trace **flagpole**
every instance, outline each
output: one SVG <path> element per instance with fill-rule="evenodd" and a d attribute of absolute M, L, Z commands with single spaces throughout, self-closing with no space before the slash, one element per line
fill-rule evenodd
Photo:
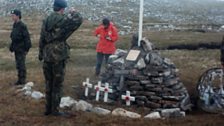
<path fill-rule="evenodd" d="M 140 42 L 142 39 L 143 23 L 143 19 L 144 7 L 144 0 L 140 0 L 140 12 L 139 16 L 140 14 L 139 19 L 139 29 L 138 42 L 138 46 L 140 46 Z"/>

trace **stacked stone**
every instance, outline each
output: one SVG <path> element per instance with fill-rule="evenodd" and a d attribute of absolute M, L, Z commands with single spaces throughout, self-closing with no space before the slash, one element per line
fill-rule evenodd
<path fill-rule="evenodd" d="M 144 44 L 146 46 L 140 47 L 135 47 L 131 50 L 138 50 L 141 52 L 136 61 L 130 61 L 126 60 L 127 52 L 119 50 L 116 54 L 110 57 L 109 63 L 107 67 L 105 72 L 102 77 L 103 77 L 102 82 L 108 82 L 113 85 L 113 89 L 116 91 L 113 95 L 112 93 L 110 98 L 119 99 L 121 94 L 125 94 L 127 90 L 131 92 L 131 96 L 133 96 L 136 98 L 135 105 L 147 107 L 152 109 L 167 108 L 180 108 L 183 110 L 190 110 L 191 106 L 189 95 L 187 90 L 182 83 L 179 78 L 177 74 L 178 70 L 175 66 L 170 60 L 166 58 L 162 58 L 156 51 L 150 50 L 147 46 L 151 44 Z M 143 42 L 147 43 L 147 41 Z"/>

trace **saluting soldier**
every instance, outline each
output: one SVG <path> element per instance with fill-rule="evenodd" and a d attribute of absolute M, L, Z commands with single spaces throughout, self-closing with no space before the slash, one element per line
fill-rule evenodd
<path fill-rule="evenodd" d="M 53 6 L 53 8 L 54 12 L 49 15 L 43 22 L 40 39 L 39 46 L 39 60 L 42 61 L 43 59 L 43 69 L 45 78 L 46 88 L 46 110 L 44 114 L 47 115 L 63 116 L 66 113 L 59 112 L 58 108 L 59 106 L 62 94 L 62 84 L 64 80 L 66 61 L 69 57 L 69 46 L 66 42 L 66 39 L 76 30 L 77 30 L 82 23 L 82 18 L 80 14 L 74 10 L 71 10 L 68 14 L 64 14 L 65 9 L 67 6 L 67 2 L 64 0 L 55 0 Z"/>

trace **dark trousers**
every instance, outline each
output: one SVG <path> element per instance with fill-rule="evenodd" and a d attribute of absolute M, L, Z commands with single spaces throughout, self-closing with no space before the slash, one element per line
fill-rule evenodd
<path fill-rule="evenodd" d="M 20 84 L 25 84 L 26 82 L 26 65 L 25 67 L 26 53 L 24 52 L 15 52 L 15 55 L 16 67 L 18 75 L 18 81 L 16 81 Z"/>
<path fill-rule="evenodd" d="M 44 62 L 43 67 L 44 74 L 45 78 L 46 88 L 46 112 L 49 113 L 57 113 L 58 111 L 58 107 L 59 107 L 62 94 L 62 84 L 64 80 L 65 70 L 65 61 L 61 61 L 56 63 L 54 62 Z"/>
<path fill-rule="evenodd" d="M 97 56 L 96 67 L 95 74 L 98 75 L 100 74 L 102 64 L 104 59 L 105 59 L 105 64 L 109 63 L 108 62 L 109 56 L 112 54 L 107 54 L 99 53 L 98 51 Z"/>

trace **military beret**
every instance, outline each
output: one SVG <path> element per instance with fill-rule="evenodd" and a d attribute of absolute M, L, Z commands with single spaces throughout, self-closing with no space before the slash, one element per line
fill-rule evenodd
<path fill-rule="evenodd" d="M 11 11 L 11 14 L 15 14 L 16 16 L 20 16 L 21 18 L 21 11 L 16 9 L 15 9 Z"/>
<path fill-rule="evenodd" d="M 55 7 L 62 8 L 66 8 L 67 6 L 67 2 L 64 0 L 55 0 L 53 6 Z"/>

